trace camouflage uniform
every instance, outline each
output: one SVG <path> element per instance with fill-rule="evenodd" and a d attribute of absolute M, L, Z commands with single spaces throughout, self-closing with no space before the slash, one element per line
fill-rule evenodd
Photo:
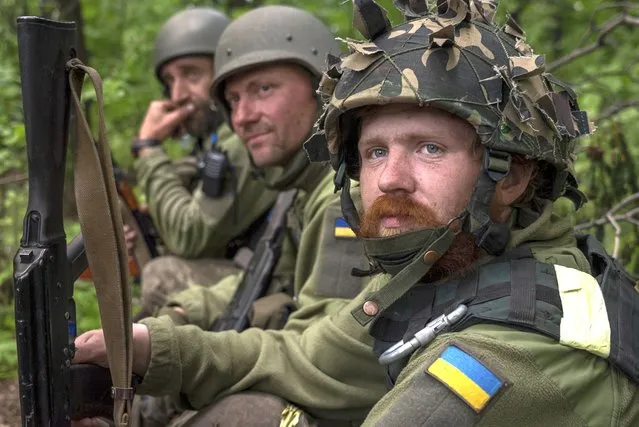
<path fill-rule="evenodd" d="M 163 305 L 168 295 L 186 288 L 192 283 L 211 284 L 241 269 L 230 261 L 238 247 L 254 242 L 259 232 L 259 224 L 275 200 L 276 192 L 265 187 L 263 182 L 253 179 L 249 154 L 241 141 L 224 125 L 216 131 L 217 148 L 225 152 L 234 172 L 225 178 L 222 194 L 214 199 L 203 192 L 194 157 L 173 162 L 160 147 L 154 148 L 151 154 L 135 162 L 138 182 L 146 196 L 150 214 L 166 249 L 173 256 L 157 258 L 145 265 L 142 274 L 143 313 L 151 314 Z M 226 16 L 211 8 L 192 8 L 175 14 L 164 24 L 156 39 L 154 57 L 156 78 L 161 81 L 160 70 L 164 64 L 179 57 L 193 55 L 215 55 L 217 40 L 229 21 Z"/>
<path fill-rule="evenodd" d="M 356 2 L 355 20 L 371 42 L 350 42 L 352 56 L 333 60 L 320 89 L 330 102 L 319 124 L 328 139 L 330 159 L 337 171 L 335 181 L 348 189 L 348 177 L 357 178 L 359 157 L 354 154 L 358 126 L 348 112 L 361 106 L 400 102 L 436 106 L 466 119 L 476 130 L 487 150 L 478 185 L 462 218 L 463 227 L 476 235 L 484 254 L 468 277 L 450 278 L 435 286 L 418 282 L 450 245 L 452 231 L 446 227 L 362 241 L 372 265 L 381 271 L 352 302 L 302 330 L 293 327 L 301 311 L 293 314 L 284 330 L 210 334 L 191 326 L 177 326 L 165 318 L 144 320 L 151 333 L 152 353 L 142 390 L 182 393 L 195 408 L 246 389 L 278 395 L 330 426 L 342 422 L 384 426 L 531 425 L 638 425 L 639 407 L 636 332 L 639 296 L 616 264 L 592 240 L 576 239 L 570 219 L 554 216 L 552 200 L 566 194 L 580 201 L 570 169 L 575 138 L 591 130 L 570 91 L 543 70 L 543 63 L 533 55 L 513 22 L 502 29 L 493 27 L 489 2 L 439 1 L 438 14 L 430 14 L 416 2 L 396 2 L 412 20 L 391 30 L 382 11 L 370 2 Z M 496 182 L 507 174 L 511 153 L 521 153 L 547 166 L 540 171 L 547 180 L 537 187 L 534 202 L 514 207 L 511 219 L 503 226 L 492 223 L 487 211 Z M 435 330 L 433 340 L 421 345 L 413 334 L 439 310 L 459 301 L 468 303 L 467 314 L 449 330 Z M 380 366 L 372 347 L 379 353 L 401 338 L 416 341 L 402 359 L 392 362 L 396 371 Z M 357 229 L 357 214 L 352 196 L 344 194 L 342 210 Z M 312 157 L 327 160 L 325 147 L 307 144 Z M 521 261 L 534 271 L 504 270 L 504 265 Z M 395 387 L 370 411 L 385 393 L 389 378 Z M 319 301 L 302 309 L 311 312 L 322 307 Z M 494 295 L 477 294 L 484 284 Z M 529 294 L 532 284 L 543 300 Z M 385 326 L 394 333 L 384 341 Z"/>

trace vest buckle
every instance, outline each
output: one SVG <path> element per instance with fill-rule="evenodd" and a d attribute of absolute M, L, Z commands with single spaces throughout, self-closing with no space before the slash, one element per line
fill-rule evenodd
<path fill-rule="evenodd" d="M 466 305 L 461 304 L 447 315 L 443 314 L 427 323 L 425 327 L 415 333 L 414 337 L 407 342 L 400 341 L 387 350 L 379 357 L 378 362 L 382 365 L 387 365 L 410 355 L 417 350 L 433 341 L 439 334 L 449 329 L 454 324 L 458 322 L 466 313 L 468 309 Z"/>

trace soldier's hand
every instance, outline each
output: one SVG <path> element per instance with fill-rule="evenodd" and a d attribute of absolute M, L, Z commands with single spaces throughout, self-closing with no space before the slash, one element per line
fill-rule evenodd
<path fill-rule="evenodd" d="M 195 109 L 194 105 L 190 102 L 182 105 L 177 105 L 171 101 L 167 100 L 154 101 L 150 104 L 140 129 L 138 136 L 141 139 L 154 139 L 160 141 L 164 140 L 176 133 L 185 120 Z"/>
<path fill-rule="evenodd" d="M 76 364 L 85 363 L 89 363 L 108 368 L 108 361 L 105 340 L 103 330 L 91 330 L 79 336 L 75 339 L 75 343 L 76 351 L 72 362 Z M 151 347 L 149 330 L 145 325 L 144 324 L 133 324 L 133 364 L 132 366 L 133 372 L 141 376 L 145 374 L 150 362 Z"/>
<path fill-rule="evenodd" d="M 126 248 L 129 255 L 133 255 L 133 251 L 135 247 L 137 239 L 137 234 L 135 230 L 129 226 L 125 224 L 123 228 L 124 235 Z"/>

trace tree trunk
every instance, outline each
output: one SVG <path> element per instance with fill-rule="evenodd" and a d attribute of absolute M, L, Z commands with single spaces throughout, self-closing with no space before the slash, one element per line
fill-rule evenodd
<path fill-rule="evenodd" d="M 59 19 L 63 21 L 73 21 L 76 25 L 76 53 L 78 58 L 89 66 L 89 53 L 86 47 L 84 32 L 84 20 L 82 14 L 82 9 L 80 0 L 54 0 L 59 11 Z M 63 196 L 63 210 L 64 218 L 70 220 L 77 220 L 77 211 L 71 165 L 72 159 L 71 150 L 75 143 L 75 115 L 72 108 L 69 120 L 69 136 L 69 148 L 67 156 L 67 162 L 64 191 Z"/>

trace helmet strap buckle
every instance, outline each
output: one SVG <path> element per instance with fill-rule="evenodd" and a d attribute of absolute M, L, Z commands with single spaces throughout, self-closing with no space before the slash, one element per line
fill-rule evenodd
<path fill-rule="evenodd" d="M 510 153 L 487 148 L 484 157 L 483 169 L 476 184 L 468 207 L 469 217 L 465 224 L 475 236 L 477 246 L 494 255 L 499 255 L 506 247 L 510 233 L 507 225 L 494 223 L 490 218 L 490 207 L 497 183 L 509 174 L 512 157 Z"/>
<path fill-rule="evenodd" d="M 512 160 L 512 155 L 507 152 L 491 149 L 487 149 L 484 158 L 484 170 L 495 183 L 500 181 L 507 176 L 510 171 L 510 168 Z"/>
<path fill-rule="evenodd" d="M 334 177 L 334 192 L 336 192 L 344 188 L 346 177 L 346 163 L 343 159 L 339 165 Z"/>

